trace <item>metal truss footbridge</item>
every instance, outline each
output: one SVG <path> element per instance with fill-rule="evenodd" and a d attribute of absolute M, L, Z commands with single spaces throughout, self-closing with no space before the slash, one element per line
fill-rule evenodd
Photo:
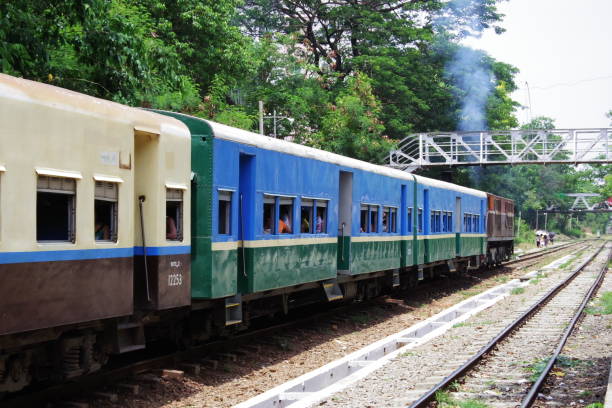
<path fill-rule="evenodd" d="M 573 129 L 525 130 L 416 133 L 401 140 L 396 149 L 390 152 L 388 165 L 409 172 L 422 168 L 440 166 L 473 166 L 564 163 L 577 165 L 583 163 L 612 163 L 612 129 L 601 128 L 599 129 Z"/>

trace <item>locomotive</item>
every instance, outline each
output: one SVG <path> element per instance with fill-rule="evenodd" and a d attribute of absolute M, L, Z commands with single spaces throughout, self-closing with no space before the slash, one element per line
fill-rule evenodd
<path fill-rule="evenodd" d="M 0 361 L 0 393 L 19 391 L 32 382 L 72 378 L 100 369 L 111 356 L 143 349 L 161 338 L 182 345 L 245 329 L 251 320 L 311 304 L 365 299 L 412 285 L 425 277 L 477 268 L 507 260 L 513 251 L 513 201 L 479 191 L 245 131 L 180 113 L 133 108 L 48 85 L 0 74 Z"/>

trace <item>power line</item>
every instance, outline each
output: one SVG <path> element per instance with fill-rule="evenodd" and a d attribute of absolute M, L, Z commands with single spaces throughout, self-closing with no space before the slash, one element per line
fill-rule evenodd
<path fill-rule="evenodd" d="M 560 87 L 572 87 L 583 83 L 596 81 L 608 79 L 612 79 L 612 75 L 606 75 L 608 76 L 594 77 L 580 80 L 572 82 L 558 83 L 552 84 L 548 86 L 529 86 L 530 89 L 535 90 L 535 89 L 542 90 L 546 90 L 555 88 Z"/>

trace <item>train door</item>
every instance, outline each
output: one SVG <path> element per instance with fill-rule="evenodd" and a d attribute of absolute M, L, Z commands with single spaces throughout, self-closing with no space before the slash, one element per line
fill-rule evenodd
<path fill-rule="evenodd" d="M 350 273 L 350 255 L 352 223 L 352 210 L 353 204 L 352 200 L 353 188 L 353 172 L 340 171 L 339 184 L 339 201 L 338 244 L 338 272 Z"/>
<path fill-rule="evenodd" d="M 238 283 L 239 292 L 244 293 L 250 292 L 253 284 L 252 267 L 252 263 L 248 253 L 247 242 L 255 239 L 255 222 L 259 219 L 255 207 L 255 174 L 256 170 L 255 163 L 256 158 L 255 155 L 241 153 L 239 161 L 239 173 L 238 210 L 238 240 L 240 243 L 238 250 Z"/>
<path fill-rule="evenodd" d="M 456 255 L 460 257 L 461 251 L 461 234 L 462 212 L 461 197 L 456 197 L 455 212 L 455 223 L 454 228 L 456 240 Z"/>

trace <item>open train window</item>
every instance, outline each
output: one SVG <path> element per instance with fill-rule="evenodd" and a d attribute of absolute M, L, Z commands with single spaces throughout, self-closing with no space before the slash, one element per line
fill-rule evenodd
<path fill-rule="evenodd" d="M 392 229 L 391 212 L 392 207 L 383 207 L 382 217 L 382 232 L 385 232 L 390 233 Z"/>
<path fill-rule="evenodd" d="M 413 210 L 412 208 L 408 208 L 407 215 L 407 232 L 412 232 L 413 214 Z"/>
<path fill-rule="evenodd" d="M 263 210 L 263 234 L 271 234 L 275 233 L 275 219 L 276 221 L 275 212 L 275 196 L 264 195 Z"/>
<path fill-rule="evenodd" d="M 95 226 L 94 237 L 96 241 L 102 241 L 117 242 L 118 228 L 118 184 L 114 182 L 100 181 L 95 181 L 94 219 Z"/>
<path fill-rule="evenodd" d="M 473 232 L 480 232 L 479 229 L 479 220 L 480 216 L 478 215 L 474 215 L 473 226 Z"/>
<path fill-rule="evenodd" d="M 364 233 L 369 231 L 368 230 L 368 206 L 366 205 L 361 205 L 360 220 L 360 232 Z"/>
<path fill-rule="evenodd" d="M 55 241 L 64 242 L 75 242 L 76 208 L 76 180 L 71 178 L 44 176 L 38 176 L 37 184 L 36 223 L 37 229 L 36 231 L 37 241 L 42 242 L 51 242 Z"/>
<path fill-rule="evenodd" d="M 447 224 L 447 232 L 452 232 L 453 230 L 453 213 L 451 212 L 447 212 L 448 221 Z"/>
<path fill-rule="evenodd" d="M 419 208 L 418 210 L 417 223 L 418 232 L 423 232 L 423 209 Z"/>
<path fill-rule="evenodd" d="M 315 233 L 327 233 L 327 216 L 328 200 L 321 200 L 317 199 L 315 202 L 316 209 L 315 228 Z"/>
<path fill-rule="evenodd" d="M 218 190 L 218 233 L 225 235 L 231 234 L 231 213 L 232 191 L 222 190 Z"/>
<path fill-rule="evenodd" d="M 172 188 L 166 188 L 166 239 L 170 241 L 183 241 L 183 190 Z"/>
<path fill-rule="evenodd" d="M 430 232 L 437 232 L 436 229 L 435 215 L 436 213 L 435 211 L 431 211 L 430 220 Z"/>
<path fill-rule="evenodd" d="M 287 197 L 279 197 L 279 210 L 280 216 L 278 229 L 280 234 L 291 234 L 293 231 L 293 198 Z"/>
<path fill-rule="evenodd" d="M 448 213 L 445 211 L 443 211 L 442 214 L 442 232 L 447 232 L 448 230 Z"/>
<path fill-rule="evenodd" d="M 313 217 L 314 203 L 312 199 L 301 199 L 300 221 L 301 225 L 300 226 L 300 233 L 313 233 Z"/>
<path fill-rule="evenodd" d="M 374 205 L 369 207 L 370 221 L 370 227 L 369 232 L 375 233 L 378 232 L 378 206 Z"/>
<path fill-rule="evenodd" d="M 390 221 L 389 226 L 390 224 L 389 232 L 392 233 L 396 233 L 397 231 L 397 208 L 391 207 L 390 209 L 390 213 L 389 218 Z"/>

